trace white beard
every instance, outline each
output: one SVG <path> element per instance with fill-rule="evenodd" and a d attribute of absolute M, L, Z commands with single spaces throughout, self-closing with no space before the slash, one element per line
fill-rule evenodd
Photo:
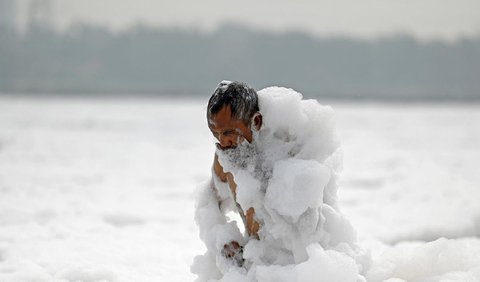
<path fill-rule="evenodd" d="M 226 149 L 219 149 L 218 147 L 216 152 L 220 162 L 225 171 L 234 173 L 236 171 L 240 169 L 247 169 L 256 163 L 258 157 L 257 148 L 254 141 L 251 143 L 245 140 L 234 148 Z"/>
<path fill-rule="evenodd" d="M 220 162 L 225 172 L 231 172 L 234 176 L 240 170 L 249 172 L 252 176 L 261 181 L 262 185 L 265 189 L 269 179 L 272 174 L 272 168 L 267 162 L 263 153 L 260 148 L 261 138 L 257 131 L 253 131 L 253 141 L 250 143 L 245 140 L 238 145 L 237 147 L 223 150 L 218 148 L 216 152 Z"/>

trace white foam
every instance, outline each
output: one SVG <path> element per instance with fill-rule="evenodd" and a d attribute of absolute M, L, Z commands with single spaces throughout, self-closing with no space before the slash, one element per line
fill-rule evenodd
<path fill-rule="evenodd" d="M 480 281 L 480 241 L 478 238 L 450 239 L 441 238 L 435 241 L 426 243 L 419 242 L 415 243 L 412 242 L 400 244 L 393 247 L 385 247 L 385 251 L 376 257 L 371 268 L 367 274 L 368 281 L 374 282 L 381 281 L 408 281 L 412 282 L 429 281 L 464 281 Z"/>

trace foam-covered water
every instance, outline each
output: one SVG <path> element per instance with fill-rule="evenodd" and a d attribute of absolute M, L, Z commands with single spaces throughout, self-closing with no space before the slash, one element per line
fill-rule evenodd
<path fill-rule="evenodd" d="M 206 101 L 124 100 L 33 98 L 12 98 L 0 97 L 0 273 L 0 281 L 99 281 L 190 281 L 195 278 L 188 270 L 195 254 L 204 252 L 194 221 L 193 195 L 194 187 L 209 176 L 214 147 L 205 119 Z M 404 105 L 331 103 L 336 113 L 337 126 L 344 153 L 344 171 L 340 177 L 339 204 L 359 234 L 359 238 L 374 249 L 374 264 L 380 269 L 394 257 L 400 268 L 371 273 L 369 277 L 381 279 L 393 274 L 405 280 L 414 281 L 413 274 L 425 278 L 425 273 L 415 272 L 409 265 L 398 262 L 402 248 L 420 247 L 419 253 L 431 258 L 433 253 L 442 251 L 464 270 L 453 274 L 443 273 L 451 270 L 438 263 L 432 271 L 436 276 L 463 277 L 478 275 L 472 261 L 460 262 L 463 253 L 474 257 L 478 239 L 441 241 L 432 245 L 421 243 L 411 245 L 404 243 L 392 248 L 370 239 L 391 243 L 407 240 L 433 240 L 442 236 L 456 238 L 480 235 L 480 212 L 478 206 L 480 179 L 476 164 L 480 156 L 480 105 Z M 415 253 L 403 253 L 403 261 L 408 261 Z M 393 250 L 381 256 L 383 249 Z"/>

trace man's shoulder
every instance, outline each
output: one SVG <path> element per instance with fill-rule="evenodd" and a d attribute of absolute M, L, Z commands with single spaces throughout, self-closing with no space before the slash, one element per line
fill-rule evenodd
<path fill-rule="evenodd" d="M 213 168 L 213 173 L 223 182 L 227 182 L 227 173 L 225 173 L 223 168 L 218 160 L 218 157 L 216 153 L 215 153 L 214 157 Z"/>

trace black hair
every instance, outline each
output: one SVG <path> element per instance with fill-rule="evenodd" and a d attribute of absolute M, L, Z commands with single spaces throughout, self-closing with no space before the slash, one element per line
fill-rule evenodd
<path fill-rule="evenodd" d="M 207 118 L 209 119 L 221 110 L 225 106 L 230 106 L 232 118 L 241 120 L 248 125 L 253 117 L 255 113 L 259 111 L 258 100 L 258 96 L 256 91 L 252 87 L 245 83 L 236 81 L 234 82 L 226 81 L 222 81 L 217 87 L 209 100 L 207 110 Z"/>

